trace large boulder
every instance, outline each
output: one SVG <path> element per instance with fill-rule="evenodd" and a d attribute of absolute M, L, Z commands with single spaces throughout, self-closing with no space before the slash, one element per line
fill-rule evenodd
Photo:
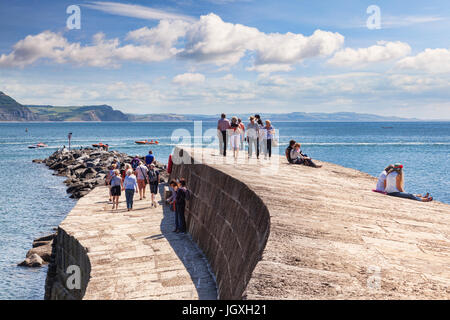
<path fill-rule="evenodd" d="M 45 244 L 31 249 L 27 252 L 26 257 L 29 258 L 35 254 L 42 258 L 43 261 L 48 263 L 50 261 L 52 250 L 52 245 L 53 241 L 50 241 Z"/>
<path fill-rule="evenodd" d="M 36 268 L 37 267 L 41 267 L 44 263 L 44 261 L 38 254 L 34 253 L 33 253 L 22 262 L 17 265 L 19 266 Z"/>

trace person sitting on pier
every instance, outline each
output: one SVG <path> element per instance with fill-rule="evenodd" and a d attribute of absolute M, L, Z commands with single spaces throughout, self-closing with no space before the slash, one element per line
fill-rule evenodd
<path fill-rule="evenodd" d="M 416 195 L 404 192 L 404 184 L 403 165 L 397 162 L 389 171 L 386 178 L 386 185 L 385 192 L 390 196 L 399 197 L 418 201 L 427 202 L 434 200 L 428 193 L 423 196 L 421 195 Z"/>
<path fill-rule="evenodd" d="M 301 150 L 301 144 L 299 143 L 295 143 L 293 148 L 290 153 L 290 157 L 292 160 L 294 164 L 302 164 L 306 166 L 310 166 L 315 168 L 319 168 L 323 166 L 319 165 L 318 165 L 313 162 L 311 158 L 306 155 L 303 154 Z"/>
<path fill-rule="evenodd" d="M 373 191 L 386 194 L 385 193 L 386 185 L 386 178 L 388 174 L 394 167 L 394 165 L 390 164 L 381 172 L 378 178 L 378 179 L 375 191 L 374 189 Z"/>
<path fill-rule="evenodd" d="M 285 151 L 285 155 L 288 162 L 292 164 L 293 163 L 293 159 L 292 159 L 290 154 L 293 149 L 295 144 L 296 144 L 296 141 L 294 140 L 290 140 L 289 145 L 286 149 Z"/>

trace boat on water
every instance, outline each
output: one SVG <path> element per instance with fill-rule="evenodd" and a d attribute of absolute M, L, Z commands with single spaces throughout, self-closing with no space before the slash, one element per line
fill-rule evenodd
<path fill-rule="evenodd" d="M 100 142 L 101 143 L 96 144 L 92 144 L 93 147 L 98 148 L 104 147 L 108 146 L 104 144 Z"/>
<path fill-rule="evenodd" d="M 29 149 L 44 148 L 49 146 L 41 142 L 40 143 L 28 146 Z"/>
<path fill-rule="evenodd" d="M 136 144 L 144 145 L 149 144 L 159 144 L 159 141 L 155 140 L 156 141 L 152 140 L 149 141 L 147 140 L 143 141 L 135 141 Z"/>

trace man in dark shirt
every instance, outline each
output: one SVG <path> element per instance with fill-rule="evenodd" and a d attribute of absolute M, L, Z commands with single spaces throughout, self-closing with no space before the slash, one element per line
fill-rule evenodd
<path fill-rule="evenodd" d="M 285 152 L 286 157 L 289 163 L 293 163 L 293 161 L 290 156 L 291 151 L 296 143 L 296 141 L 295 140 L 291 140 L 288 147 L 287 148 Z"/>
<path fill-rule="evenodd" d="M 221 114 L 221 119 L 218 120 L 218 126 L 217 126 L 219 138 L 219 145 L 220 153 L 224 156 L 226 156 L 227 142 L 227 130 L 231 128 L 230 121 L 227 119 L 225 114 Z"/>

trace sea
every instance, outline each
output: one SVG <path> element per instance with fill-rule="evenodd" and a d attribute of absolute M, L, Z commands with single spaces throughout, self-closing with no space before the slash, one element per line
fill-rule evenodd
<path fill-rule="evenodd" d="M 65 178 L 55 176 L 45 165 L 32 163 L 32 159 L 44 159 L 64 145 L 68 147 L 68 134 L 72 133 L 71 148 L 87 147 L 100 142 L 109 144 L 110 148 L 133 155 L 146 155 L 151 148 L 159 161 L 166 163 L 169 155 L 177 144 L 189 145 L 194 142 L 211 147 L 217 122 L 145 122 L 141 123 L 121 122 L 101 122 L 97 123 L 0 123 L 0 175 L 1 179 L 0 194 L 0 300 L 24 299 L 36 300 L 43 299 L 47 267 L 31 269 L 16 266 L 25 258 L 26 253 L 31 247 L 33 239 L 51 233 L 77 203 L 68 197 L 64 183 Z M 450 204 L 450 122 L 374 122 L 370 123 L 334 122 L 274 122 L 274 126 L 277 130 L 281 155 L 290 139 L 302 142 L 302 151 L 313 158 L 352 168 L 377 176 L 390 163 L 400 162 L 405 166 L 405 190 L 412 193 L 430 192 L 435 200 Z M 136 145 L 135 140 L 159 140 L 159 145 Z M 29 150 L 28 146 L 41 142 L 48 144 L 47 148 Z"/>

